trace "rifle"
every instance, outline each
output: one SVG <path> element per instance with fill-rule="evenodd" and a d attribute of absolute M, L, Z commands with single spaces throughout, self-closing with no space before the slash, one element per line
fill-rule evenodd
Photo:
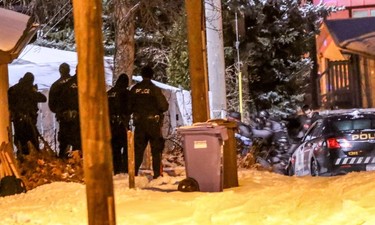
<path fill-rule="evenodd" d="M 27 119 L 26 122 L 27 120 L 29 124 L 32 129 L 33 137 L 39 138 L 42 142 L 44 146 L 47 150 L 55 153 L 55 151 L 51 148 L 49 144 L 40 133 L 36 126 L 32 123 L 31 119 Z M 39 146 L 34 146 L 37 148 L 38 148 L 39 151 Z"/>

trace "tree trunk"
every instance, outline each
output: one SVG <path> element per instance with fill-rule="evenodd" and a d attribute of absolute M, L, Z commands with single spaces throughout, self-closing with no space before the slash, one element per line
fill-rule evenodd
<path fill-rule="evenodd" d="M 126 73 L 128 76 L 131 85 L 132 79 L 133 69 L 135 54 L 135 43 L 134 36 L 135 32 L 134 15 L 133 11 L 136 9 L 137 5 L 133 5 L 130 0 L 115 0 L 114 3 L 115 34 L 115 49 L 116 49 L 114 57 L 114 69 L 113 80 L 116 81 L 118 77 L 121 73 Z"/>

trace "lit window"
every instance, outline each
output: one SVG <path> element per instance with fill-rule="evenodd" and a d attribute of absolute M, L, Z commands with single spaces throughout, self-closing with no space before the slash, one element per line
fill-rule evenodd
<path fill-rule="evenodd" d="M 352 17 L 355 18 L 363 17 L 367 17 L 368 15 L 368 10 L 357 10 L 353 11 Z"/>

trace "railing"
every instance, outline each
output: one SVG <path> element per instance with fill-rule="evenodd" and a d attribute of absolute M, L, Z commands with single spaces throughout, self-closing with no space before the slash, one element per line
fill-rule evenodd
<path fill-rule="evenodd" d="M 347 88 L 342 88 L 337 90 L 336 90 L 323 95 L 321 95 L 322 103 L 322 108 L 328 108 L 332 109 L 339 108 L 349 108 L 353 107 L 352 100 L 352 95 L 349 89 Z"/>

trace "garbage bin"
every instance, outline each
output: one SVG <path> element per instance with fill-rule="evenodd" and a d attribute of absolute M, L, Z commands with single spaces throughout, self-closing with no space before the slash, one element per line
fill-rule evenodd
<path fill-rule="evenodd" d="M 223 153 L 223 186 L 224 190 L 225 188 L 238 187 L 238 181 L 237 158 L 237 148 L 236 144 L 235 133 L 237 129 L 237 124 L 235 121 L 231 121 L 224 119 L 212 119 L 207 122 L 215 123 L 224 127 L 227 128 L 228 139 L 226 140 L 225 141 Z"/>
<path fill-rule="evenodd" d="M 226 129 L 224 126 L 220 126 L 214 123 L 196 123 L 191 126 L 187 126 L 178 128 L 177 131 L 181 134 L 183 142 L 184 155 L 187 178 L 179 183 L 179 191 L 191 191 L 214 192 L 219 192 L 223 190 L 222 165 L 222 154 L 224 141 L 228 138 Z"/>

